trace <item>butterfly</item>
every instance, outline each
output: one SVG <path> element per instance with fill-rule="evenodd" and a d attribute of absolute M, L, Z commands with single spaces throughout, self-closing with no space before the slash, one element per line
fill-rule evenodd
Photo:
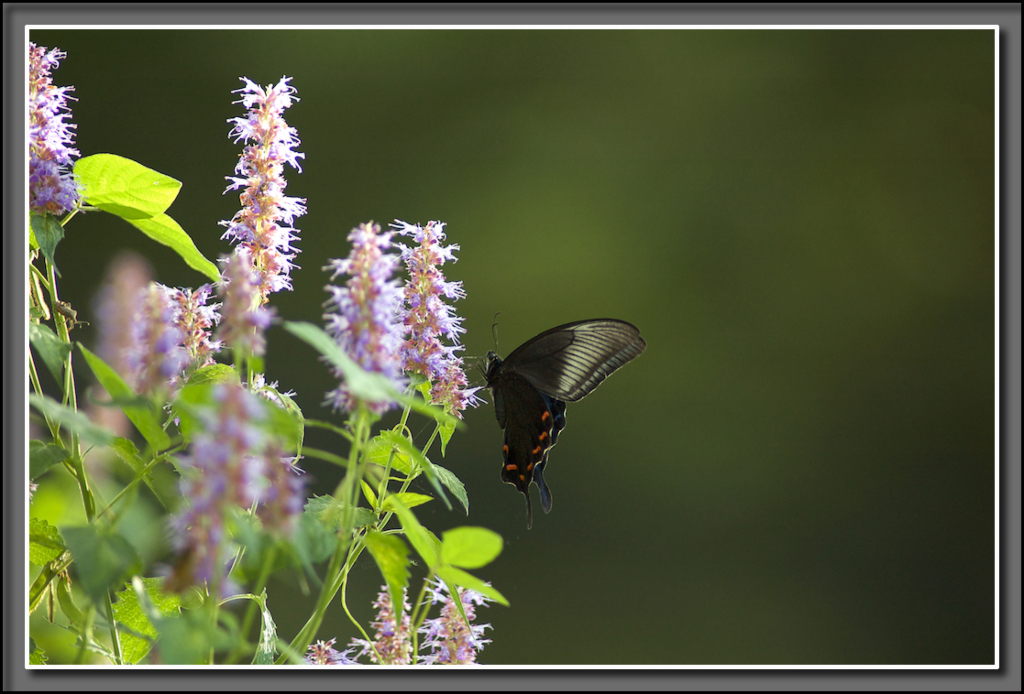
<path fill-rule="evenodd" d="M 526 496 L 528 530 L 532 525 L 532 508 L 529 488 L 532 481 L 537 484 L 544 513 L 550 512 L 552 497 L 543 475 L 549 452 L 565 425 L 566 402 L 578 401 L 593 391 L 606 378 L 645 350 L 646 344 L 636 327 L 627 322 L 614 319 L 594 319 L 568 323 L 543 332 L 517 348 L 504 361 L 491 350 L 486 357 L 486 386 L 492 392 L 497 420 L 504 431 L 503 459 L 501 477 L 504 482 L 512 484 Z"/>

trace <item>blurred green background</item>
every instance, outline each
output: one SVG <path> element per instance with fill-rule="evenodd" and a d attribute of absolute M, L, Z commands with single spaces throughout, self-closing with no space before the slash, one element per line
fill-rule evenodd
<path fill-rule="evenodd" d="M 490 664 L 980 664 L 994 661 L 995 280 L 994 33 L 990 31 L 817 30 L 533 30 L 168 31 L 48 30 L 31 32 L 31 41 L 68 51 L 54 83 L 74 86 L 73 118 L 82 155 L 111 151 L 182 180 L 182 192 L 169 211 L 210 260 L 230 250 L 218 224 L 239 209 L 238 195 L 221 195 L 241 151 L 227 136 L 242 75 L 267 86 L 289 75 L 301 101 L 284 114 L 301 139 L 303 173 L 288 170 L 288 194 L 306 198 L 293 291 L 271 299 L 282 319 L 320 322 L 326 260 L 347 255 L 346 233 L 361 221 L 446 221 L 449 241 L 462 247 L 447 276 L 464 282 L 465 355 L 481 356 L 493 347 L 491 319 L 500 310 L 499 354 L 557 323 L 613 316 L 639 325 L 649 349 L 584 401 L 568 407 L 568 424 L 547 468 L 555 506 L 526 531 L 522 496 L 499 480 L 502 438 L 490 404 L 468 413 L 443 462 L 468 486 L 470 517 L 435 502 L 417 510 L 433 532 L 468 523 L 497 530 L 507 543 L 497 562 L 479 571 L 512 601 L 479 612 L 494 627 L 480 661 Z M 75 217 L 57 253 L 62 293 L 92 324 L 72 335 L 91 347 L 97 338 L 91 304 L 113 253 L 132 248 L 148 258 L 163 284 L 194 287 L 205 281 L 171 253 L 113 217 L 99 213 Z M 267 377 L 292 390 L 307 417 L 340 420 L 319 406 L 332 380 L 311 349 L 276 326 L 269 334 Z M 290 640 L 313 608 L 292 572 L 269 584 L 270 605 L 282 636 Z M 352 575 L 348 603 L 365 625 L 381 579 L 368 557 Z M 356 632 L 336 604 L 318 634 L 345 643 Z M 327 464 L 305 460 L 316 494 L 333 490 L 340 474 Z M 163 561 L 170 550 L 157 523 L 142 544 Z M 345 452 L 342 440 L 311 430 L 308 445 Z M 43 486 L 34 505 L 55 507 Z M 425 438 L 429 424 L 414 418 L 413 431 Z"/>

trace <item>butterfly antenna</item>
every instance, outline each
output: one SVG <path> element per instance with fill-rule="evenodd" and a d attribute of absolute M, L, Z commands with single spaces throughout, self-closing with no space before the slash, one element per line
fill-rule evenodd
<path fill-rule="evenodd" d="M 501 312 L 497 312 L 494 317 L 494 321 L 492 324 L 492 334 L 496 352 L 498 346 L 497 329 L 498 323 L 497 319 Z"/>

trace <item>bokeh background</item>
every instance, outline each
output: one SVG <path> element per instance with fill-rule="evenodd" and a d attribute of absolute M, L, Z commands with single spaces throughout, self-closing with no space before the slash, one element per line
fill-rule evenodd
<path fill-rule="evenodd" d="M 470 412 L 442 462 L 467 484 L 470 517 L 435 502 L 417 510 L 434 533 L 466 523 L 494 529 L 506 539 L 502 556 L 478 573 L 512 601 L 480 612 L 494 628 L 480 661 L 490 664 L 978 664 L 994 662 L 995 426 L 995 36 L 991 30 L 365 30 L 295 31 L 39 30 L 30 40 L 68 51 L 54 82 L 75 86 L 73 112 L 80 152 L 125 155 L 184 182 L 169 211 L 210 260 L 229 250 L 218 224 L 239 209 L 237 194 L 221 195 L 240 151 L 227 137 L 242 75 L 267 86 L 289 75 L 301 101 L 284 114 L 302 139 L 303 173 L 288 170 L 288 194 L 306 198 L 293 290 L 271 300 L 281 318 L 320 323 L 326 260 L 347 255 L 346 233 L 361 221 L 443 221 L 460 251 L 447 276 L 464 282 L 465 355 L 481 356 L 494 347 L 490 324 L 499 310 L 499 354 L 556 324 L 591 317 L 617 317 L 639 325 L 649 349 L 585 400 L 568 407 L 568 425 L 547 466 L 555 507 L 525 530 L 523 497 L 499 480 L 501 434 L 489 404 Z M 111 257 L 125 249 L 142 254 L 165 285 L 196 286 L 204 281 L 173 254 L 115 218 L 99 213 L 74 218 L 57 252 L 62 292 L 91 323 L 72 335 L 90 347 L 97 341 L 91 307 Z M 319 405 L 332 380 L 311 349 L 278 327 L 270 330 L 266 373 L 295 395 L 307 417 L 339 420 Z M 284 573 L 267 588 L 280 635 L 291 639 L 313 608 L 295 573 Z M 381 578 L 367 557 L 352 574 L 348 604 L 365 625 Z M 61 508 L 59 471 L 34 500 L 33 511 L 57 524 L 76 522 L 74 505 Z M 158 560 L 170 551 L 159 525 L 142 518 L 124 530 L 145 555 Z M 318 635 L 344 643 L 356 632 L 336 604 Z M 333 490 L 340 473 L 327 464 L 305 460 L 316 494 Z M 311 430 L 307 444 L 344 453 L 342 440 Z M 73 636 L 53 628 L 46 649 L 71 649 Z M 414 431 L 425 438 L 429 423 L 413 418 Z"/>

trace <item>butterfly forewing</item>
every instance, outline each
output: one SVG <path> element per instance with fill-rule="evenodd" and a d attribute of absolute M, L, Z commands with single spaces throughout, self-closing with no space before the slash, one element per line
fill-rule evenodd
<path fill-rule="evenodd" d="M 513 369 L 541 391 L 563 401 L 577 401 L 591 392 L 609 375 L 644 351 L 647 346 L 636 327 L 626 322 L 612 319 L 598 319 L 567 324 L 547 331 L 521 346 L 505 360 L 504 367 Z"/>

